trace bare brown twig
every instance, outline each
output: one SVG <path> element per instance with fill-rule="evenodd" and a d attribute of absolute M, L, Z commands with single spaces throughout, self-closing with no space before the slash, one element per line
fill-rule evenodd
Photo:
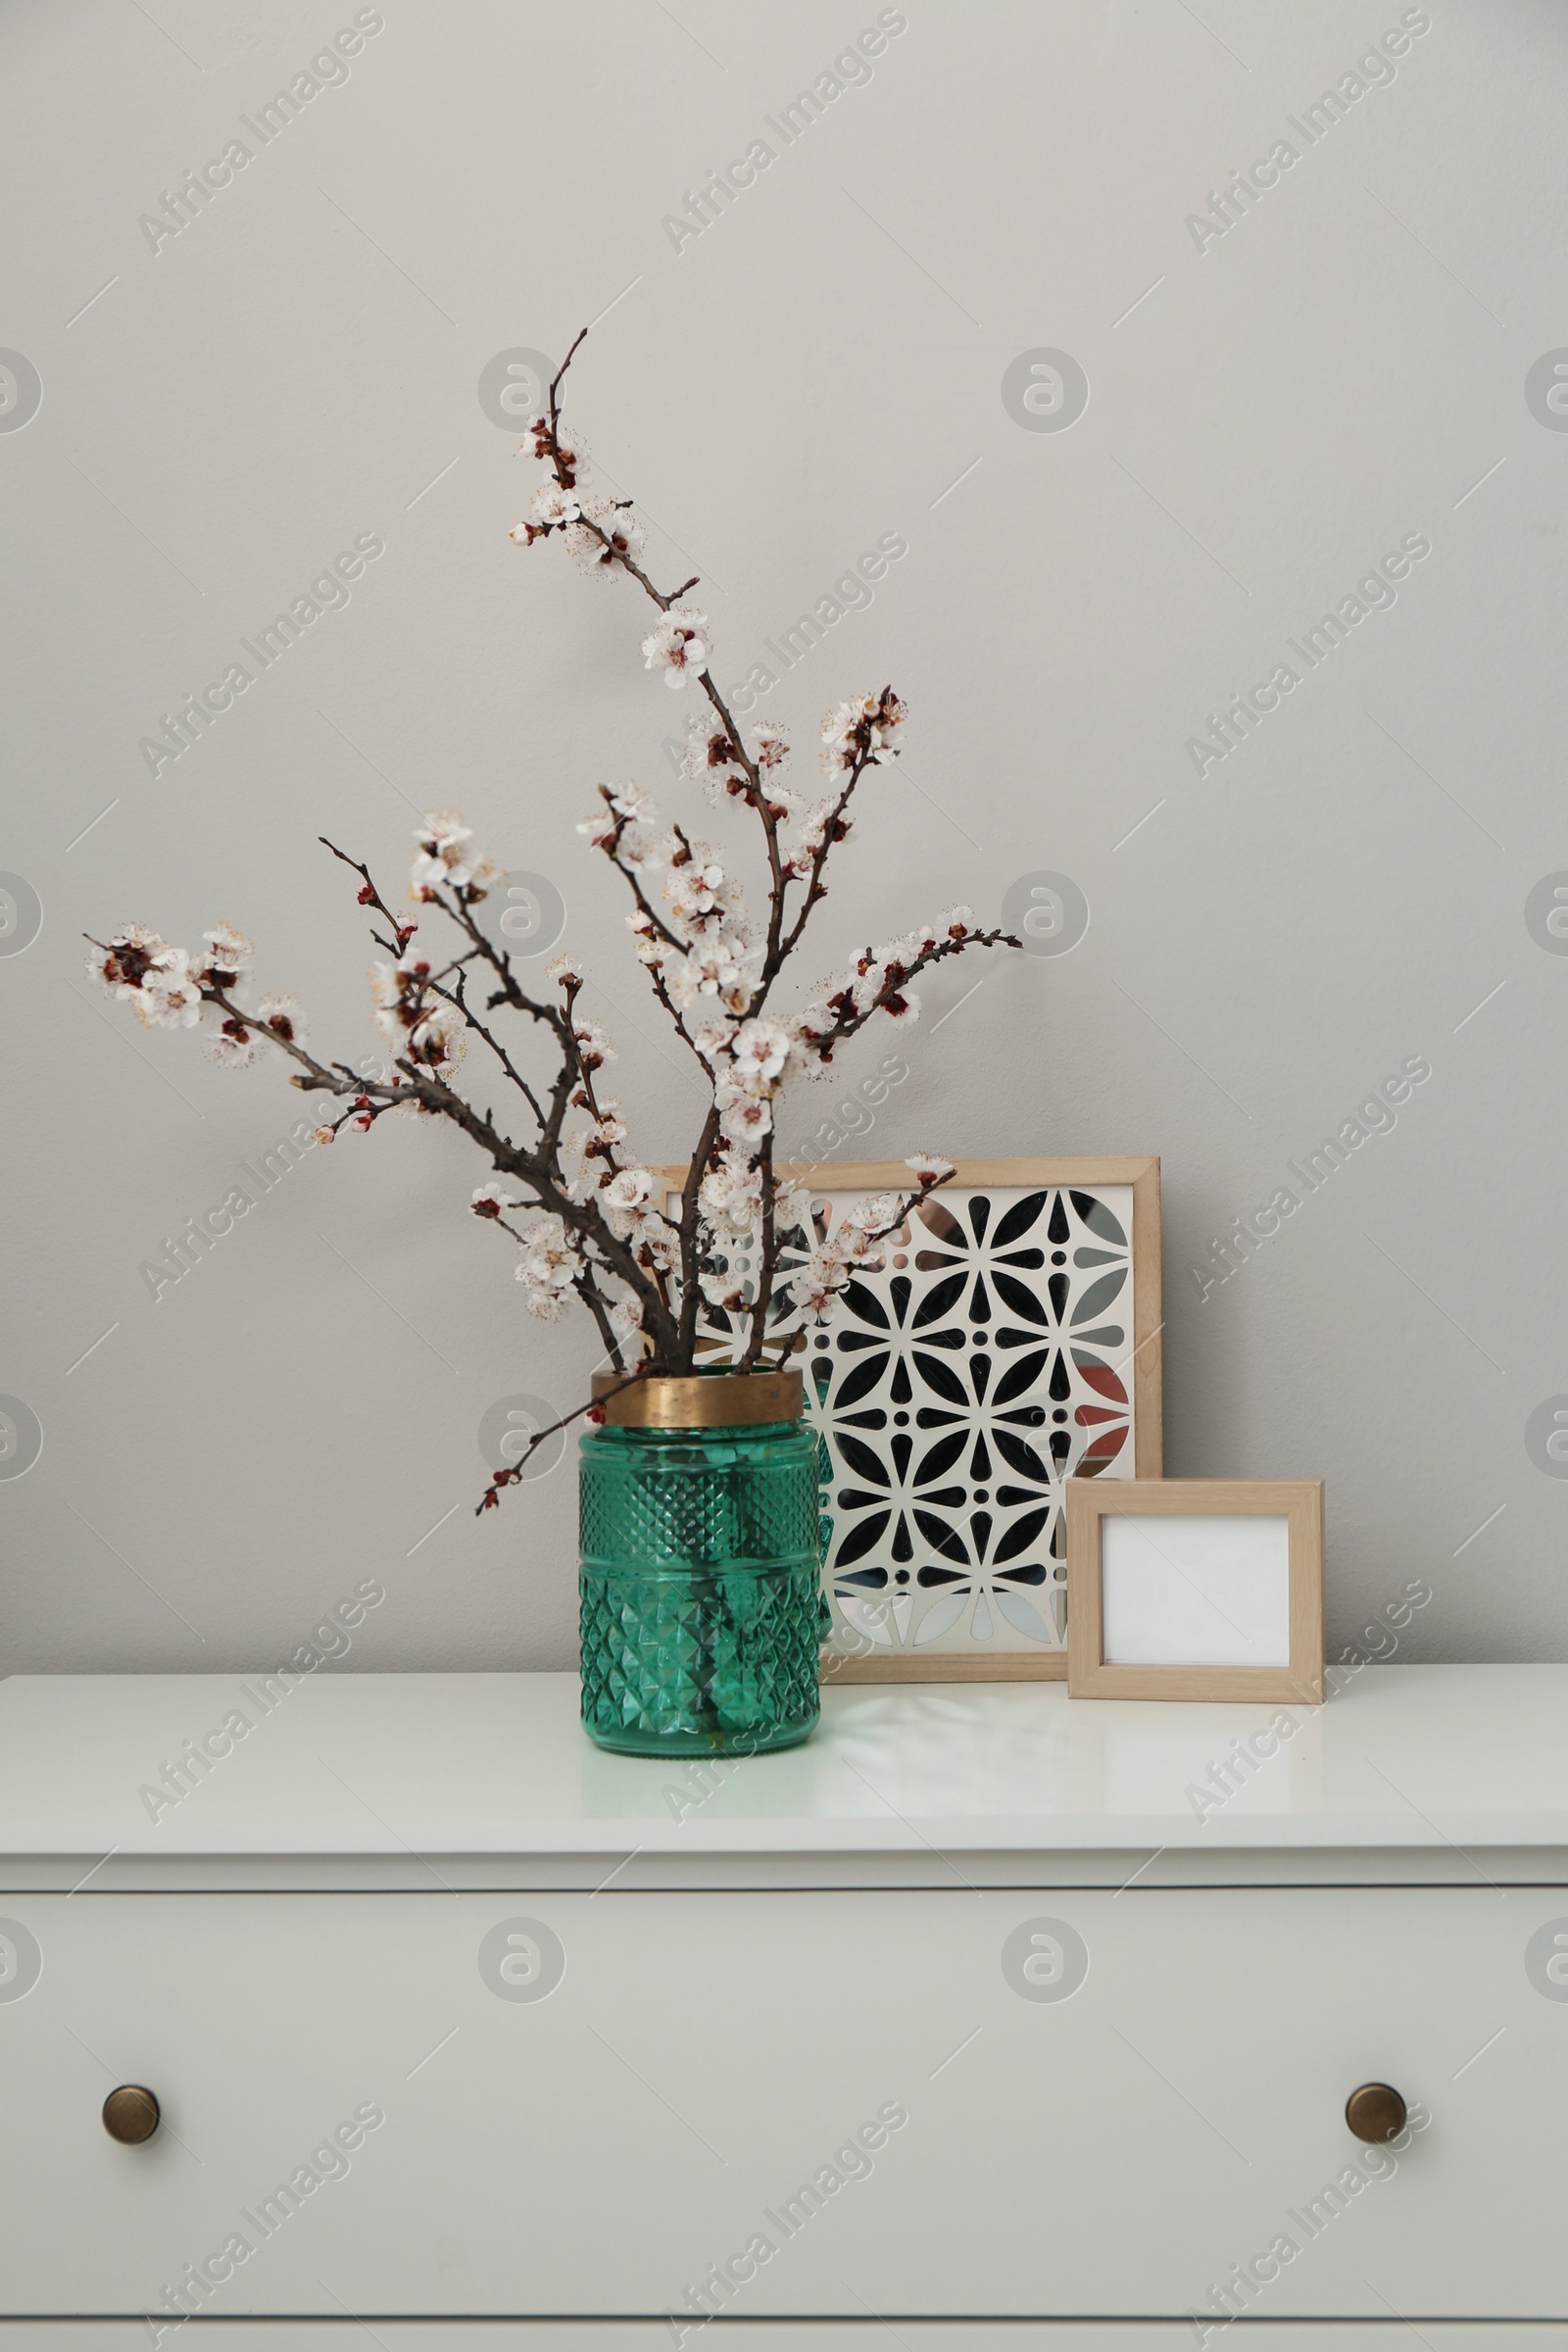
<path fill-rule="evenodd" d="M 498 1506 L 501 1494 L 508 1486 L 520 1482 L 526 1463 L 547 1439 L 564 1430 L 577 1420 L 601 1411 L 604 1404 L 643 1375 L 632 1373 L 606 1392 L 603 1398 L 590 1400 L 531 1435 L 516 1464 L 494 1474 L 474 1513 L 477 1518 L 487 1509 Z"/>

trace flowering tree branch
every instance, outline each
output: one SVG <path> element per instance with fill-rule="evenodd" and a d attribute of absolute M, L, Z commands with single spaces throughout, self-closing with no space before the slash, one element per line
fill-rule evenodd
<path fill-rule="evenodd" d="M 150 1027 L 201 1028 L 216 1061 L 241 1068 L 266 1045 L 293 1063 L 292 1084 L 346 1105 L 317 1131 L 320 1141 L 370 1129 L 391 1110 L 449 1120 L 485 1155 L 493 1172 L 468 1204 L 514 1242 L 526 1307 L 545 1321 L 559 1321 L 573 1298 L 586 1306 L 621 1381 L 695 1369 L 704 1313 L 736 1317 L 738 1370 L 764 1369 L 780 1312 L 820 1320 L 858 1267 L 874 1264 L 922 1200 L 952 1174 L 951 1162 L 915 1156 L 911 1190 L 858 1202 L 829 1235 L 814 1235 L 804 1190 L 774 1167 L 774 1102 L 788 1078 L 825 1064 L 871 1021 L 917 1019 L 916 977 L 966 950 L 1022 944 L 956 907 L 904 937 L 857 951 L 846 969 L 817 983 L 792 1012 L 772 1003 L 826 888 L 828 858 L 849 837 L 869 772 L 897 761 L 907 711 L 892 686 L 834 706 L 822 723 L 819 751 L 828 793 L 809 808 L 781 779 L 789 744 L 775 725 L 741 729 L 711 674 L 708 616 L 684 602 L 698 576 L 663 593 L 645 567 L 646 530 L 630 500 L 593 494 L 582 438 L 563 423 L 561 389 L 586 330 L 575 338 L 522 445 L 545 473 L 512 538 L 524 545 L 560 535 L 582 569 L 601 579 L 629 576 L 658 610 L 641 647 L 645 666 L 673 690 L 699 686 L 681 769 L 720 807 L 737 800 L 757 814 L 765 859 L 766 911 L 754 920 L 727 859 L 678 822 L 660 833 L 653 802 L 633 785 L 600 785 L 600 808 L 578 828 L 627 884 L 633 944 L 656 998 L 703 1070 L 708 1101 L 677 1199 L 632 1150 L 618 1104 L 602 1090 L 614 1049 L 580 1004 L 585 976 L 567 956 L 549 965 L 554 994 L 532 996 L 477 916 L 496 872 L 458 814 L 434 813 L 416 831 L 407 917 L 395 913 L 365 861 L 321 838 L 353 874 L 382 960 L 370 972 L 375 1021 L 391 1059 L 374 1079 L 310 1051 L 297 1000 L 278 991 L 242 1003 L 252 950 L 240 933 L 219 924 L 191 954 L 135 925 L 96 946 L 90 969 Z M 458 1083 L 471 1037 L 527 1114 L 521 1141 Z M 522 1460 L 494 1476 L 480 1508 L 492 1506 L 543 1440 L 592 1408 L 584 1406 L 535 1435 Z M 425 949 L 421 927 L 437 915 L 454 927 L 451 954 Z"/>
<path fill-rule="evenodd" d="M 633 1372 L 606 1391 L 601 1398 L 589 1400 L 531 1434 L 516 1462 L 494 1474 L 475 1510 L 475 1516 L 497 1506 L 504 1489 L 522 1480 L 527 1462 L 550 1437 L 563 1432 L 578 1419 L 605 1420 L 604 1405 L 635 1382 L 639 1376 Z"/>

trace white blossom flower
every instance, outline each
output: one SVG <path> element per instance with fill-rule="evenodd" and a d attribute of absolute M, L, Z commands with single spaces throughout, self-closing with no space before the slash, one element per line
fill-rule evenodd
<path fill-rule="evenodd" d="M 655 1204 L 664 1190 L 662 1181 L 646 1168 L 627 1168 L 616 1171 L 597 1196 L 609 1226 L 615 1238 L 632 1242 L 640 1253 L 645 1252 L 659 1265 L 672 1265 L 678 1252 L 678 1236 Z"/>
<path fill-rule="evenodd" d="M 871 1235 L 882 1231 L 899 1219 L 900 1203 L 899 1197 L 890 1192 L 860 1197 L 845 1212 L 828 1246 L 838 1248 L 842 1254 L 860 1261 L 866 1257 Z"/>
<path fill-rule="evenodd" d="M 489 858 L 473 848 L 473 835 L 457 811 L 430 812 L 415 835 L 418 848 L 411 873 L 411 895 L 422 900 L 444 885 L 480 896 L 497 871 Z"/>
<path fill-rule="evenodd" d="M 423 952 L 410 947 L 394 965 L 379 960 L 368 969 L 372 998 L 378 1008 L 374 1015 L 374 1027 L 394 1046 L 424 1017 L 424 992 L 432 966 Z"/>
<path fill-rule="evenodd" d="M 553 479 L 539 485 L 533 493 L 529 514 L 513 526 L 509 535 L 514 543 L 527 545 L 557 529 L 565 529 L 569 539 L 574 531 L 581 532 L 581 507 L 579 495 L 588 478 L 587 466 L 563 444 L 561 450 L 565 486 Z M 548 459 L 547 427 L 541 424 L 534 454 Z"/>
<path fill-rule="evenodd" d="M 579 502 L 573 491 L 564 489 L 555 481 L 539 484 L 531 500 L 531 518 L 537 527 L 553 528 L 577 520 L 581 512 Z"/>
<path fill-rule="evenodd" d="M 830 799 L 823 799 L 811 807 L 800 820 L 785 859 L 787 870 L 799 878 L 804 878 L 809 874 L 817 857 L 829 840 L 844 841 L 852 831 L 852 820 L 846 815 L 835 815 L 835 803 Z"/>
<path fill-rule="evenodd" d="M 518 1208 L 523 1203 L 507 1198 L 499 1181 L 493 1179 L 474 1190 L 471 1196 L 470 1208 L 473 1214 L 486 1218 L 498 1218 L 504 1211 Z"/>
<path fill-rule="evenodd" d="M 406 1050 L 409 1057 L 442 1080 L 450 1080 L 465 1057 L 466 1045 L 462 1017 L 455 1009 L 444 1005 L 430 1012 L 411 1030 Z"/>
<path fill-rule="evenodd" d="M 642 639 L 642 650 L 646 667 L 655 671 L 663 668 L 665 685 L 677 690 L 685 685 L 689 677 L 705 669 L 710 655 L 707 617 L 693 608 L 674 606 L 665 612 L 657 626 Z"/>
<path fill-rule="evenodd" d="M 780 1233 L 800 1228 L 809 1233 L 811 1218 L 811 1197 L 809 1187 L 796 1180 L 786 1178 L 775 1181 L 774 1198 L 775 1224 Z"/>
<path fill-rule="evenodd" d="M 639 1214 L 655 1198 L 660 1188 L 660 1180 L 647 1168 L 633 1167 L 618 1170 L 604 1189 L 603 1198 L 607 1206 L 620 1212 Z"/>
<path fill-rule="evenodd" d="M 557 433 L 557 451 L 562 470 L 565 473 L 571 486 L 578 491 L 584 490 L 591 479 L 591 467 L 586 440 L 569 427 L 560 424 Z"/>
<path fill-rule="evenodd" d="M 540 1210 L 531 1216 L 523 1236 L 523 1251 L 543 1264 L 558 1268 L 577 1259 L 579 1248 L 574 1237 L 568 1234 L 564 1222 L 558 1213 Z"/>
<path fill-rule="evenodd" d="M 573 1032 L 581 1064 L 586 1071 L 591 1071 L 616 1059 L 617 1055 L 606 1033 L 599 1025 L 587 1020 L 580 1020 L 574 1024 Z"/>
<path fill-rule="evenodd" d="M 539 1212 L 525 1230 L 522 1249 L 514 1271 L 515 1279 L 524 1286 L 525 1304 L 529 1312 L 545 1321 L 560 1321 L 582 1266 L 576 1239 L 568 1233 L 561 1216 L 553 1212 Z"/>
<path fill-rule="evenodd" d="M 624 918 L 633 935 L 634 951 L 639 960 L 647 966 L 657 968 L 662 964 L 665 952 L 664 944 L 656 933 L 652 916 L 645 909 L 638 907 Z"/>
<path fill-rule="evenodd" d="M 285 1044 L 304 1045 L 307 1035 L 299 997 L 287 991 L 271 991 L 262 997 L 256 1007 L 256 1016 Z"/>
<path fill-rule="evenodd" d="M 938 919 L 941 930 L 948 936 L 957 938 L 963 937 L 973 926 L 973 909 L 967 906 L 958 905 L 948 907 Z"/>
<path fill-rule="evenodd" d="M 796 1305 L 808 1317 L 821 1318 L 828 1312 L 833 1298 L 856 1270 L 879 1266 L 885 1259 L 890 1232 L 901 1220 L 901 1203 L 897 1195 L 885 1193 L 860 1199 L 844 1215 L 826 1241 L 810 1250 L 804 1265 L 791 1275 L 787 1287 Z M 808 1229 L 808 1203 L 796 1207 L 793 1221 Z"/>
<path fill-rule="evenodd" d="M 846 1269 L 840 1261 L 823 1250 L 814 1250 L 790 1275 L 786 1287 L 794 1305 L 808 1319 L 821 1320 L 830 1309 L 835 1294 L 842 1288 L 846 1279 Z"/>
<path fill-rule="evenodd" d="M 711 1002 L 703 1002 L 684 1025 L 690 1040 L 703 1058 L 713 1065 L 729 1048 L 736 1033 L 736 1021 L 726 1017 Z"/>
<path fill-rule="evenodd" d="M 699 1205 L 702 1213 L 718 1234 L 726 1238 L 739 1239 L 755 1234 L 761 1224 L 761 1171 L 755 1163 L 728 1155 L 709 1169 L 699 1187 Z"/>
<path fill-rule="evenodd" d="M 609 1164 L 602 1159 L 587 1158 L 567 1175 L 564 1188 L 567 1198 L 574 1203 L 580 1205 L 593 1199 L 609 1179 L 611 1172 Z"/>
<path fill-rule="evenodd" d="M 722 865 L 710 856 L 700 854 L 678 865 L 671 865 L 664 884 L 664 895 L 677 927 L 687 927 L 699 924 L 720 906 L 725 885 L 725 874 Z"/>
<path fill-rule="evenodd" d="M 793 1042 L 788 1026 L 776 1019 L 760 1018 L 745 1021 L 736 1033 L 732 1051 L 732 1064 L 736 1080 L 750 1093 L 764 1090 L 770 1092 L 785 1071 Z"/>
<path fill-rule="evenodd" d="M 850 1226 L 843 1226 L 829 1238 L 828 1252 L 846 1268 L 860 1266 L 868 1268 L 879 1266 L 885 1253 L 883 1247 L 872 1243 L 867 1235 Z"/>
<path fill-rule="evenodd" d="M 738 1310 L 745 1302 L 745 1284 L 742 1275 L 725 1270 L 719 1273 L 704 1273 L 698 1278 L 703 1297 L 712 1305 L 727 1310 Z"/>
<path fill-rule="evenodd" d="M 701 998 L 716 998 L 731 1013 L 745 1013 L 755 989 L 748 968 L 760 958 L 760 952 L 727 929 L 703 935 L 682 958 L 669 957 L 664 964 L 665 988 L 677 1009 L 683 1011 Z"/>
<path fill-rule="evenodd" d="M 905 1164 L 909 1167 L 923 1183 L 953 1176 L 956 1166 L 949 1160 L 938 1155 L 917 1153 L 906 1157 Z"/>
<path fill-rule="evenodd" d="M 821 762 L 824 772 L 837 775 L 850 770 L 858 760 L 869 765 L 890 760 L 899 755 L 898 734 L 906 715 L 906 704 L 888 687 L 881 696 L 860 696 L 836 705 L 824 715 L 821 730 Z"/>
<path fill-rule="evenodd" d="M 884 960 L 889 949 L 860 951 L 843 979 L 827 984 L 824 1010 L 863 1020 L 876 1011 L 895 1021 L 917 1022 L 920 1011 L 920 1000 L 906 986 L 905 942 L 889 943 L 895 954 L 892 962 Z"/>
<path fill-rule="evenodd" d="M 746 1149 L 757 1151 L 772 1128 L 772 1115 L 768 1103 L 760 1098 L 743 1096 L 722 1110 L 719 1123 L 721 1133 L 730 1141 Z"/>
<path fill-rule="evenodd" d="M 106 948 L 96 948 L 87 962 L 88 975 L 100 981 L 112 998 L 130 999 L 141 990 L 146 972 L 162 956 L 170 953 L 169 944 L 159 934 L 145 926 L 132 924 L 116 934 Z"/>
<path fill-rule="evenodd" d="M 794 1018 L 792 1025 L 796 1036 L 801 1042 L 809 1044 L 831 1033 L 837 1025 L 837 1016 L 823 996 L 817 995 Z"/>
<path fill-rule="evenodd" d="M 599 577 L 611 577 L 629 559 L 635 559 L 646 543 L 647 529 L 629 504 L 602 495 L 581 500 L 580 519 L 568 522 L 565 534 L 568 551 L 583 569 Z"/>
<path fill-rule="evenodd" d="M 563 469 L 571 479 L 586 480 L 588 474 L 586 443 L 572 430 L 558 420 L 556 443 Z M 552 458 L 550 417 L 542 411 L 529 417 L 523 428 L 524 438 L 519 444 L 516 454 L 520 457 L 530 457 L 548 463 Z"/>
<path fill-rule="evenodd" d="M 880 944 L 871 952 L 876 961 L 887 967 L 901 969 L 905 968 L 913 961 L 918 951 L 914 942 L 909 937 L 898 937 Z"/>
<path fill-rule="evenodd" d="M 522 1284 L 522 1304 L 542 1322 L 562 1322 L 578 1273 L 578 1256 L 559 1216 L 549 1216 L 556 1235 L 544 1235 L 536 1227 L 513 1270 Z"/>
<path fill-rule="evenodd" d="M 679 1261 L 679 1235 L 675 1227 L 655 1212 L 647 1212 L 636 1229 L 636 1246 L 640 1258 L 666 1272 L 674 1270 Z"/>
<path fill-rule="evenodd" d="M 632 783 L 610 789 L 609 807 L 620 817 L 647 822 L 657 819 L 658 810 L 652 796 Z"/>
<path fill-rule="evenodd" d="M 237 977 L 245 967 L 253 953 L 252 943 L 232 926 L 221 923 L 202 935 L 211 949 L 205 962 L 211 971 L 226 978 Z"/>
<path fill-rule="evenodd" d="M 692 781 L 703 783 L 714 800 L 745 789 L 747 777 L 737 747 L 725 723 L 711 712 L 700 711 L 691 717 L 681 761 L 681 774 Z"/>
<path fill-rule="evenodd" d="M 621 833 L 615 849 L 619 862 L 629 868 L 659 871 L 667 861 L 670 837 L 654 834 L 646 825 L 628 821 Z"/>
<path fill-rule="evenodd" d="M 254 1039 L 244 1028 L 243 1024 L 236 1021 L 225 1023 L 205 1039 L 205 1054 L 217 1067 L 233 1070 L 249 1067 L 257 1059 L 257 1049 Z M 318 1130 L 318 1141 L 323 1132 L 329 1136 L 332 1130 Z"/>
<path fill-rule="evenodd" d="M 516 1278 L 525 1284 L 524 1302 L 529 1312 L 542 1321 L 558 1323 L 564 1319 L 567 1301 L 564 1292 L 549 1284 L 536 1281 L 527 1266 L 520 1263 L 515 1270 Z"/>
<path fill-rule="evenodd" d="M 133 1007 L 146 1026 L 194 1028 L 201 1020 L 202 1003 L 200 985 L 186 951 L 172 947 L 166 949 L 148 967 L 139 990 L 132 995 Z"/>
<path fill-rule="evenodd" d="M 604 848 L 613 842 L 617 829 L 617 819 L 609 807 L 605 806 L 586 820 L 576 825 L 576 830 L 587 839 L 591 847 Z"/>
<path fill-rule="evenodd" d="M 824 715 L 820 730 L 820 743 L 839 755 L 836 765 L 849 765 L 849 759 L 845 756 L 853 740 L 855 732 L 865 720 L 868 698 L 856 697 L 832 706 Z"/>
<path fill-rule="evenodd" d="M 568 983 L 581 984 L 584 974 L 577 962 L 568 955 L 564 953 L 551 959 L 545 968 L 546 977 L 563 986 Z"/>
<path fill-rule="evenodd" d="M 643 1306 L 633 1295 L 613 1299 L 609 1308 L 609 1319 L 612 1330 L 621 1342 L 642 1341 Z M 638 1354 L 643 1351 L 639 1346 Z"/>
<path fill-rule="evenodd" d="M 718 936 L 701 942 L 682 955 L 666 950 L 660 960 L 664 990 L 676 1010 L 684 1012 L 704 997 L 715 997 L 731 972 L 738 976 L 741 967 L 729 957 Z"/>
<path fill-rule="evenodd" d="M 777 768 L 788 756 L 789 744 L 781 728 L 762 721 L 749 730 L 755 759 L 759 767 L 764 771 Z"/>

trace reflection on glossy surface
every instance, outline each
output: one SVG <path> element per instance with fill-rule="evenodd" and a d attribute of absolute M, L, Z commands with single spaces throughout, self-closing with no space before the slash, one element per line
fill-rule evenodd
<path fill-rule="evenodd" d="M 91 1869 L 106 1891 L 137 1856 L 323 1854 L 383 1856 L 428 1878 L 427 1857 L 603 1855 L 617 1866 L 632 1856 L 899 1854 L 938 1884 L 952 1880 L 954 1855 L 1128 1854 L 1127 1877 L 1158 1852 L 1369 1846 L 1419 1849 L 1445 1874 L 1476 1876 L 1465 1852 L 1512 1845 L 1568 1848 L 1568 1668 L 1553 1666 L 1365 1666 L 1321 1708 L 1073 1701 L 1059 1684 L 825 1687 L 817 1736 L 788 1752 L 733 1761 L 693 1807 L 677 1761 L 609 1755 L 582 1740 L 577 1675 L 343 1675 L 304 1682 L 187 1803 L 152 1823 L 137 1793 L 149 1765 L 235 1702 L 236 1677 L 18 1677 L 0 1686 L 0 1856 L 83 1856 L 64 1886 Z M 1221 1803 L 1199 1801 L 1218 1775 L 1235 1788 Z M 62 1709 L 92 1736 L 60 1742 Z"/>

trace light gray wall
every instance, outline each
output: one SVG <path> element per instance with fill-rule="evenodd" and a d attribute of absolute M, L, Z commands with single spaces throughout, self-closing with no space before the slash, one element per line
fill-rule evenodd
<path fill-rule="evenodd" d="M 1414 11 L 1367 0 L 907 0 L 906 28 L 788 149 L 765 125 L 880 14 L 845 0 L 384 3 L 384 26 L 268 147 L 241 126 L 357 16 L 354 4 L 11 0 L 0 28 L 9 257 L 0 341 L 37 368 L 42 406 L 0 443 L 7 515 L 4 868 L 27 884 L 0 956 L 8 1105 L 2 1389 L 38 1418 L 42 1455 L 1 1486 L 0 1667 L 18 1670 L 264 1666 L 368 1574 L 386 1587 L 348 1666 L 566 1665 L 573 1654 L 573 1492 L 562 1467 L 477 1522 L 480 1417 L 510 1394 L 572 1401 L 595 1349 L 524 1320 L 506 1244 L 465 1214 L 480 1167 L 460 1140 L 398 1123 L 309 1156 L 156 1304 L 140 1269 L 308 1107 L 270 1071 L 218 1073 L 182 1035 L 143 1035 L 84 978 L 82 934 L 142 918 L 188 945 L 220 917 L 255 937 L 263 979 L 296 987 L 334 1054 L 368 1053 L 368 942 L 325 831 L 401 884 L 416 810 L 456 804 L 504 864 L 553 878 L 621 1051 L 618 1089 L 650 1156 L 681 1150 L 697 1094 L 640 993 L 611 877 L 573 833 L 599 778 L 634 775 L 678 806 L 662 745 L 683 708 L 639 666 L 644 606 L 507 538 L 531 477 L 476 391 L 488 362 L 517 347 L 554 355 L 601 312 L 571 388 L 600 466 L 646 508 L 660 577 L 701 568 L 727 682 L 887 532 L 908 553 L 760 706 L 796 729 L 803 777 L 824 705 L 892 677 L 912 706 L 906 767 L 878 782 L 822 921 L 821 964 L 961 895 L 990 915 L 1023 876 L 1070 875 L 1092 911 L 1081 943 L 943 977 L 867 1151 L 1161 1153 L 1165 1180 L 1167 1467 L 1175 1474 L 1321 1475 L 1328 1480 L 1330 1636 L 1344 1643 L 1413 1575 L 1434 1589 L 1400 1655 L 1497 1659 L 1568 1656 L 1562 1471 L 1526 1426 L 1568 1386 L 1562 1208 L 1566 959 L 1528 895 L 1568 865 L 1559 678 L 1567 436 L 1526 371 L 1568 340 L 1560 163 L 1568 19 L 1553 0 L 1431 0 L 1429 27 L 1313 146 L 1289 123 Z M 138 742 L 362 533 L 386 553 L 183 757 L 150 775 Z M 1431 551 L 1312 672 L 1287 647 L 1411 535 Z M 1313 1196 L 1286 1172 L 1413 1057 L 1431 1073 Z M 1208 714 L 1287 661 L 1301 681 L 1224 760 L 1194 760 Z M 253 155 L 198 219 L 155 246 L 142 217 L 238 134 Z M 1038 429 L 1014 390 L 1044 349 L 1086 371 L 1088 408 L 1066 430 Z M 720 219 L 676 244 L 684 194 L 761 136 L 779 153 Z M 1200 1292 L 1212 1239 L 1290 1184 L 1302 1205 L 1229 1280 Z M 1282 138 L 1299 157 L 1222 236 L 1188 220 Z M 800 1111 L 824 1117 L 861 1070 Z"/>

